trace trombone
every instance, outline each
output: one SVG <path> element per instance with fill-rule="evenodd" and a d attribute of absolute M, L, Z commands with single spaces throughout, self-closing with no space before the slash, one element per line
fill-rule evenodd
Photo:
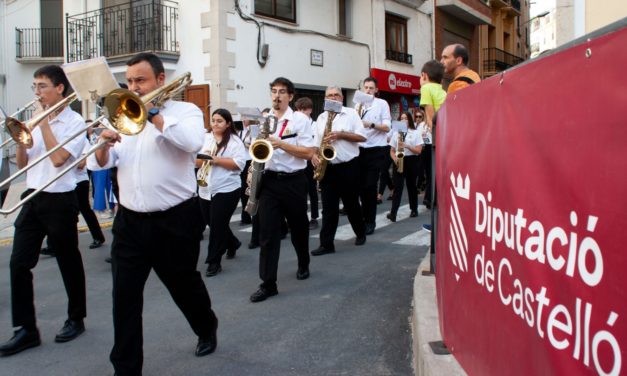
<path fill-rule="evenodd" d="M 147 121 L 147 112 L 145 104 L 150 102 L 159 107 L 167 100 L 174 96 L 191 84 L 191 74 L 188 72 L 164 87 L 159 88 L 141 97 L 127 89 L 114 89 L 104 97 L 103 114 L 93 122 L 76 132 L 41 156 L 0 183 L 0 187 L 4 186 L 17 178 L 77 137 L 83 136 L 88 129 L 99 123 L 106 128 L 124 135 L 136 135 L 143 131 Z M 32 192 L 11 208 L 0 210 L 0 214 L 8 215 L 14 212 L 42 191 L 68 172 L 73 171 L 77 165 L 107 144 L 109 140 L 101 140 L 93 146 L 82 156 L 66 167 L 42 186 Z M 28 123 L 30 125 L 35 125 L 51 113 L 59 108 L 55 105 Z M 32 143 L 32 137 L 25 124 L 20 123 L 20 127 L 30 138 Z M 69 96 L 61 102 L 70 103 Z"/>
<path fill-rule="evenodd" d="M 41 99 L 37 97 L 29 102 L 23 107 L 12 114 L 8 116 L 3 112 L 5 111 L 0 108 L 5 117 L 0 123 L 3 129 L 11 134 L 5 125 L 7 120 L 15 120 L 19 115 L 27 110 Z M 0 150 L 5 146 L 14 141 L 12 137 L 6 140 L 0 144 Z"/>

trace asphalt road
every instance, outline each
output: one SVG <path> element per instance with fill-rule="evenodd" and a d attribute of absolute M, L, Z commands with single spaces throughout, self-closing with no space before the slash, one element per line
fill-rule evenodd
<path fill-rule="evenodd" d="M 419 218 L 408 218 L 408 208 L 402 206 L 397 223 L 391 223 L 384 217 L 392 202 L 386 200 L 378 209 L 377 229 L 364 246 L 356 247 L 346 217 L 341 217 L 338 238 L 346 239 L 336 241 L 336 253 L 312 258 L 310 279 L 302 281 L 296 280 L 296 256 L 288 237 L 283 241 L 278 280 L 279 295 L 257 304 L 249 303 L 249 296 L 258 286 L 258 251 L 245 248 L 250 236 L 249 226 L 241 227 L 234 216 L 231 226 L 243 244 L 234 260 L 222 260 L 223 273 L 211 278 L 204 277 L 205 264 L 198 265 L 210 294 L 214 309 L 219 318 L 218 347 L 214 354 L 199 359 L 193 355 L 197 339 L 164 287 L 153 272 L 147 283 L 144 296 L 144 375 L 412 375 L 410 318 L 413 280 L 418 265 L 426 250 L 427 233 L 418 230 L 429 218 L 423 206 Z M 89 250 L 90 233 L 81 233 L 80 242 L 87 279 L 88 314 L 85 334 L 66 344 L 54 344 L 54 337 L 66 318 L 66 296 L 55 259 L 43 255 L 34 271 L 35 300 L 42 345 L 7 358 L 0 358 L 0 375 L 112 375 L 113 370 L 108 358 L 113 339 L 111 312 L 111 288 L 110 265 L 103 261 L 108 253 L 108 242 L 99 250 Z M 0 341 L 8 340 L 12 335 L 10 306 L 9 261 L 11 246 L 0 247 Z M 317 229 L 310 236 L 310 250 L 318 246 Z M 200 263 L 205 259 L 207 240 L 201 244 Z M 108 229 L 105 234 L 109 241 L 112 235 Z"/>

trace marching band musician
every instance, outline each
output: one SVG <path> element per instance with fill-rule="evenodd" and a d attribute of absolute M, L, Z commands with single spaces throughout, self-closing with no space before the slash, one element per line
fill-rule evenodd
<path fill-rule="evenodd" d="M 366 141 L 360 145 L 359 163 L 360 167 L 360 197 L 366 229 L 366 235 L 372 234 L 376 226 L 375 219 L 376 215 L 377 195 L 377 183 L 382 165 L 385 159 L 386 148 L 387 144 L 386 135 L 390 129 L 391 121 L 390 109 L 388 104 L 385 100 L 375 97 L 374 100 L 368 108 L 363 108 L 363 106 L 357 105 L 359 109 L 358 113 L 361 118 L 365 133 Z M 364 81 L 362 90 L 367 94 L 374 96 L 378 91 L 377 80 L 372 77 L 367 77 Z"/>
<path fill-rule="evenodd" d="M 410 208 L 410 217 L 418 217 L 417 209 L 418 203 L 417 180 L 420 160 L 419 156 L 422 150 L 423 144 L 422 135 L 418 132 L 412 119 L 412 115 L 408 112 L 403 112 L 400 117 L 400 120 L 406 122 L 408 126 L 408 130 L 404 141 L 399 141 L 398 132 L 395 132 L 390 139 L 390 155 L 394 163 L 393 176 L 395 189 L 393 195 L 391 211 L 386 215 L 390 221 L 395 222 L 403 191 L 403 180 L 407 186 L 409 204 Z M 403 162 L 403 171 L 399 172 L 397 167 L 398 163 L 397 151 L 401 151 L 404 153 Z"/>
<path fill-rule="evenodd" d="M 68 297 L 68 318 L 60 332 L 55 336 L 55 342 L 68 342 L 85 331 L 83 320 L 86 316 L 86 298 L 84 269 L 78 246 L 77 224 L 79 208 L 76 192 L 76 174 L 70 173 L 62 176 L 23 206 L 15 222 L 14 240 L 10 263 L 11 294 L 13 326 L 18 327 L 12 339 L 0 346 L 0 356 L 8 356 L 41 344 L 40 337 L 36 324 L 32 270 L 37 264 L 43 239 L 47 234 L 49 246 L 56 251 L 56 258 Z M 33 147 L 28 150 L 18 142 L 16 154 L 17 165 L 21 169 L 84 127 L 85 123 L 79 114 L 65 106 L 40 122 L 32 131 Z M 28 189 L 23 193 L 22 198 L 42 186 L 80 156 L 85 142 L 79 136 L 27 171 L 26 184 Z M 33 90 L 40 99 L 40 103 L 44 108 L 60 103 L 70 92 L 70 85 L 62 69 L 55 65 L 47 65 L 34 72 Z M 35 114 L 42 112 L 40 107 Z"/>
<path fill-rule="evenodd" d="M 247 151 L 245 154 L 245 165 L 240 174 L 241 186 L 240 199 L 242 210 L 241 212 L 240 225 L 247 225 L 252 223 L 252 219 L 250 215 L 247 211 L 243 210 L 246 206 L 248 201 L 248 195 L 246 194 L 248 170 L 251 164 L 252 158 Z M 242 120 L 242 128 L 237 134 L 244 144 L 246 151 L 249 149 L 252 139 L 251 129 L 249 120 Z"/>
<path fill-rule="evenodd" d="M 333 120 L 331 130 L 323 140 L 329 115 L 326 111 L 320 114 L 316 122 L 315 145 L 329 144 L 335 149 L 336 157 L 327 164 L 326 170 L 320 184 L 322 192 L 322 227 L 320 233 L 320 246 L 310 254 L 317 256 L 335 252 L 334 241 L 339 219 L 339 200 L 342 200 L 349 221 L 356 236 L 355 245 L 363 245 L 366 241 L 366 231 L 358 196 L 359 172 L 359 166 L 358 162 L 359 148 L 358 143 L 367 140 L 362 134 L 364 130 L 359 116 L 353 108 L 342 107 L 342 112 L 337 114 Z M 326 89 L 325 98 L 331 100 L 342 102 L 343 96 L 340 88 L 336 86 L 331 86 Z M 321 163 L 319 153 L 315 153 L 312 162 L 315 168 Z"/>
<path fill-rule="evenodd" d="M 297 279 L 302 280 L 309 277 L 309 230 L 307 212 L 307 180 L 304 172 L 306 161 L 312 158 L 314 151 L 314 145 L 312 131 L 307 118 L 304 114 L 293 111 L 288 104 L 293 98 L 295 90 L 293 83 L 286 78 L 278 77 L 270 84 L 272 103 L 272 113 L 278 120 L 274 134 L 268 138 L 274 149 L 273 157 L 266 162 L 258 202 L 258 211 L 261 249 L 259 270 L 262 283 L 257 291 L 250 296 L 251 302 L 259 302 L 278 294 L 277 283 L 277 274 L 281 237 L 281 218 L 286 218 L 291 231 L 291 239 L 298 258 Z"/>
<path fill-rule="evenodd" d="M 195 157 L 201 148 L 205 132 L 202 112 L 193 104 L 169 100 L 159 109 L 151 103 L 146 104 L 149 114 L 145 130 L 134 136 L 122 137 L 114 131 L 104 130 L 100 137 L 110 142 L 87 160 L 89 169 L 105 169 L 117 165 L 120 190 L 120 207 L 113 225 L 112 259 L 114 343 L 110 357 L 117 375 L 138 375 L 142 373 L 143 355 L 142 314 L 144 285 L 152 268 L 168 289 L 175 302 L 186 318 L 198 338 L 195 355 L 202 356 L 212 353 L 217 345 L 216 335 L 218 320 L 211 307 L 209 295 L 200 274 L 196 269 L 199 253 L 203 219 L 198 208 L 194 170 Z M 140 53 L 128 60 L 126 76 L 129 89 L 142 96 L 164 85 L 165 75 L 163 64 L 157 56 L 150 53 Z"/>
<path fill-rule="evenodd" d="M 202 161 L 204 165 L 198 172 L 198 181 L 205 180 L 205 186 L 199 187 L 200 203 L 205 223 L 210 227 L 206 276 L 211 277 L 221 272 L 221 257 L 226 251 L 227 259 L 231 259 L 235 257 L 236 250 L 241 246 L 241 242 L 236 238 L 230 228 L 230 219 L 236 208 L 240 198 L 241 184 L 240 173 L 246 163 L 246 150 L 244 144 L 236 135 L 231 114 L 227 109 L 217 109 L 212 113 L 211 126 L 212 132 L 206 134 L 203 149 L 204 153 L 212 156 L 211 160 Z"/>

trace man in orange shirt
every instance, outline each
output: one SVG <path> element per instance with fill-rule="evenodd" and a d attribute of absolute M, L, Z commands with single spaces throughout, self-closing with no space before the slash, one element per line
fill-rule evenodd
<path fill-rule="evenodd" d="M 445 73 L 455 78 L 448 87 L 447 93 L 450 94 L 456 91 L 464 88 L 474 83 L 478 83 L 481 79 L 477 73 L 467 67 L 469 57 L 468 50 L 462 44 L 453 44 L 445 47 L 442 53 L 440 62 L 445 66 Z"/>

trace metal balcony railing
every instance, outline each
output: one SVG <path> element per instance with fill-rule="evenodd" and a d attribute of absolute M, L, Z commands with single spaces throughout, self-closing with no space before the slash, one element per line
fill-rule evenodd
<path fill-rule="evenodd" d="M 63 28 L 24 28 L 20 29 L 16 28 L 16 58 L 20 59 L 29 58 L 63 58 Z"/>
<path fill-rule="evenodd" d="M 519 12 L 521 11 L 521 4 L 520 0 L 511 0 L 511 6 Z"/>
<path fill-rule="evenodd" d="M 179 43 L 177 37 L 178 3 L 165 0 L 144 0 L 140 2 L 131 2 L 119 5 L 107 7 L 77 15 L 66 15 L 67 39 L 67 58 L 69 62 L 102 56 L 111 57 L 128 55 L 148 51 L 158 54 L 179 56 Z"/>
<path fill-rule="evenodd" d="M 522 62 L 523 58 L 512 54 L 500 49 L 493 47 L 489 48 L 484 48 L 484 54 L 483 67 L 484 73 L 488 73 L 492 74 L 503 71 L 509 68 Z"/>
<path fill-rule="evenodd" d="M 411 54 L 409 54 L 392 50 L 386 50 L 386 59 L 400 62 L 408 64 L 412 64 L 412 62 L 413 58 Z"/>

